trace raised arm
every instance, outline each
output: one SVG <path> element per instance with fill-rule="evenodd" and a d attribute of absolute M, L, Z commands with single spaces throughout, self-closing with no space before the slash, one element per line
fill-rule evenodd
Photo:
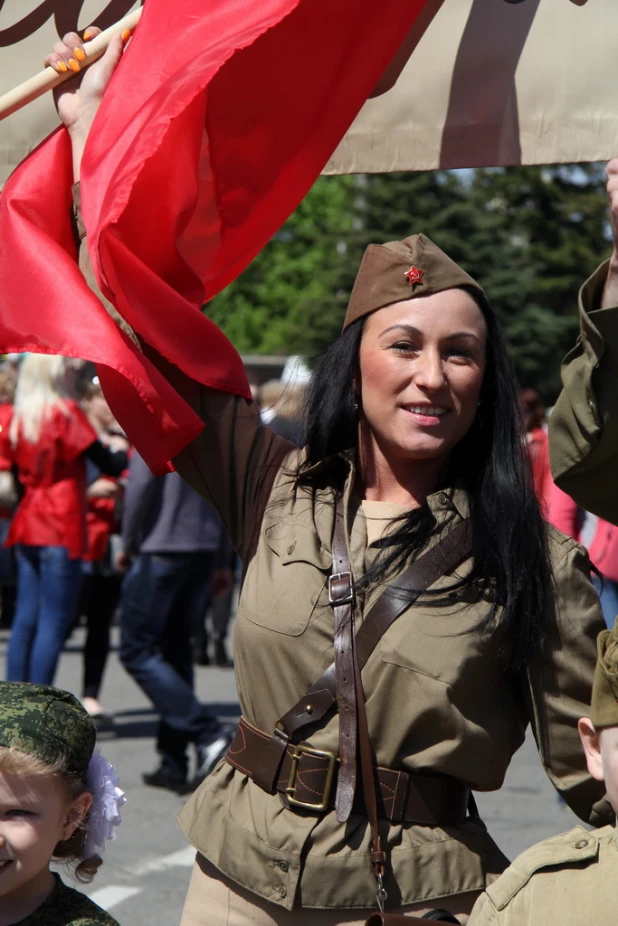
<path fill-rule="evenodd" d="M 582 507 L 614 523 L 618 523 L 618 158 L 609 163 L 607 188 L 614 245 L 613 254 L 582 287 L 579 298 L 580 334 L 577 343 L 564 360 L 562 371 L 563 389 L 549 421 L 551 467 L 556 483 Z"/>
<path fill-rule="evenodd" d="M 122 55 L 123 43 L 120 37 L 111 43 L 105 55 L 74 82 L 69 82 L 58 89 L 56 96 L 58 110 L 71 139 L 75 184 L 74 202 L 80 245 L 80 266 L 87 281 L 117 322 L 200 415 L 206 424 L 203 433 L 173 461 L 178 471 L 218 512 L 234 546 L 244 560 L 250 555 L 275 476 L 286 456 L 296 448 L 263 426 L 256 405 L 239 397 L 205 388 L 188 378 L 144 343 L 100 293 L 91 267 L 86 244 L 86 232 L 81 215 L 79 182 L 82 155 L 93 120 L 108 83 Z M 74 32 L 55 45 L 46 62 L 58 69 L 71 59 L 75 62 L 75 51 L 83 42 Z"/>

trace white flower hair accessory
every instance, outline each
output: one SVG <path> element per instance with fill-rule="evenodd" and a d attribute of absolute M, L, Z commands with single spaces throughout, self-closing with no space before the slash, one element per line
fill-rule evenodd
<path fill-rule="evenodd" d="M 89 763 L 87 781 L 93 796 L 93 801 L 88 816 L 86 827 L 86 836 L 84 848 L 84 857 L 89 858 L 96 854 L 103 856 L 106 840 L 116 839 L 115 829 L 121 822 L 120 809 L 126 801 L 124 793 L 119 787 L 119 780 L 115 768 L 102 755 L 99 750 L 95 749 Z"/>

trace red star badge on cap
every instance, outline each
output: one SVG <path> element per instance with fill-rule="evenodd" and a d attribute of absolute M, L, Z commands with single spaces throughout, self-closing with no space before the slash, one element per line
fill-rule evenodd
<path fill-rule="evenodd" d="M 423 280 L 424 272 L 425 271 L 420 269 L 413 265 L 404 275 L 407 277 L 409 285 L 412 286 L 416 284 L 422 284 Z"/>

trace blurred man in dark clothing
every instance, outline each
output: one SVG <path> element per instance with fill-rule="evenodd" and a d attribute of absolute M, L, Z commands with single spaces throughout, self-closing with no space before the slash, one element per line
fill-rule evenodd
<path fill-rule="evenodd" d="M 212 583 L 215 591 L 223 591 L 232 583 L 232 576 L 228 567 L 231 549 L 218 516 L 199 495 L 175 473 L 155 478 L 137 453 L 132 459 L 125 497 L 123 521 L 123 551 L 118 558 L 120 568 L 130 568 L 124 584 L 122 602 L 122 631 L 120 657 L 125 668 L 150 699 L 160 715 L 157 746 L 162 761 L 155 772 L 143 774 L 144 783 L 183 793 L 193 788 L 204 778 L 227 749 L 231 738 L 230 732 L 194 694 L 191 637 L 196 621 L 204 612 Z M 190 742 L 195 744 L 197 759 L 195 776 L 189 781 L 187 749 Z"/>

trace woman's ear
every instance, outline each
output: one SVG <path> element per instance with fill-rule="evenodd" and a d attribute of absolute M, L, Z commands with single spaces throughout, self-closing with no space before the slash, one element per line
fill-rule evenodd
<path fill-rule="evenodd" d="M 591 776 L 598 781 L 604 781 L 604 777 L 599 738 L 594 726 L 589 718 L 581 718 L 578 722 L 578 730 L 586 758 L 588 770 Z"/>
<path fill-rule="evenodd" d="M 93 797 L 90 792 L 86 791 L 81 794 L 67 807 L 65 820 L 63 828 L 63 842 L 70 838 L 78 827 L 82 824 L 92 804 Z"/>

